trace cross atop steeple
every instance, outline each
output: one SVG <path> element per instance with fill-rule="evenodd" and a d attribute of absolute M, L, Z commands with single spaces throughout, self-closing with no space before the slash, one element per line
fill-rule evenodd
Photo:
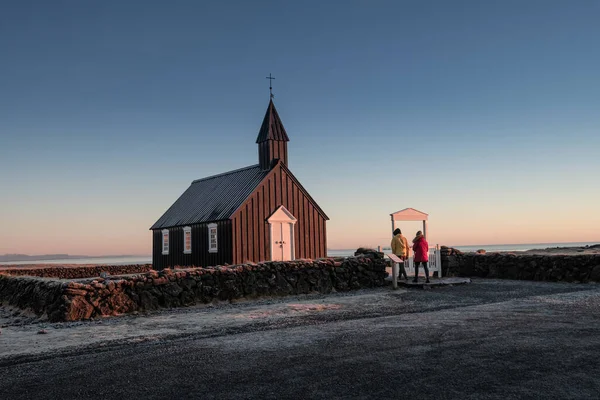
<path fill-rule="evenodd" d="M 270 88 L 270 98 L 273 99 L 274 97 L 273 93 L 272 92 L 272 80 L 276 79 L 275 78 L 271 76 L 271 72 L 269 75 L 270 76 L 265 78 L 270 80 L 269 86 L 270 84 L 269 90 Z"/>

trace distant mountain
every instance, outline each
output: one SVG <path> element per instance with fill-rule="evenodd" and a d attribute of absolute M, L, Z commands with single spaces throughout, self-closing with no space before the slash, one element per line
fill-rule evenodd
<path fill-rule="evenodd" d="M 75 259 L 86 258 L 95 258 L 118 257 L 132 257 L 129 255 L 120 255 L 98 256 L 75 255 L 63 254 L 57 254 L 37 255 L 15 254 L 5 254 L 0 256 L 0 262 L 32 261 L 51 260 Z"/>

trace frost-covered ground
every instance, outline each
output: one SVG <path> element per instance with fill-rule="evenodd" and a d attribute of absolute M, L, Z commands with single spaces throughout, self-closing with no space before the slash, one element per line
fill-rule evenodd
<path fill-rule="evenodd" d="M 472 284 L 424 290 L 392 290 L 388 288 L 327 295 L 302 296 L 196 307 L 84 322 L 52 324 L 3 308 L 0 315 L 0 398 L 250 398 L 483 398 L 496 399 L 519 398 L 599 398 L 600 391 L 600 286 L 596 284 L 572 284 L 494 280 L 474 280 Z"/>

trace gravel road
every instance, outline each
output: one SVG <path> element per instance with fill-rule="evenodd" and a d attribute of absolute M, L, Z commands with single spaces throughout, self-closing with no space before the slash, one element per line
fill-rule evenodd
<path fill-rule="evenodd" d="M 600 392 L 600 286 L 596 284 L 573 284 L 488 280 L 474 280 L 472 284 L 425 290 L 392 290 L 388 288 L 339 294 L 304 296 L 173 310 L 73 324 L 50 324 L 21 317 L 6 317 L 0 338 L 0 399 L 107 399 L 120 398 L 167 399 L 172 398 L 233 399 L 395 399 L 404 398 L 435 399 L 599 399 Z M 45 335 L 36 335 L 41 326 L 49 332 Z"/>

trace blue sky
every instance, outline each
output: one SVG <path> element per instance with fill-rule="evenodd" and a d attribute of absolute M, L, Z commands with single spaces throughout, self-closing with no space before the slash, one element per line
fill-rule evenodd
<path fill-rule="evenodd" d="M 446 244 L 478 244 L 599 240 L 600 106 L 600 1 L 513 1 L 501 1 L 308 1 L 304 2 L 90 1 L 4 1 L 0 11 L 0 219 L 4 228 L 0 234 L 0 252 L 130 253 L 149 254 L 151 244 L 148 229 L 194 179 L 257 163 L 255 139 L 268 102 L 268 73 L 274 74 L 275 103 L 289 136 L 290 168 L 329 215 L 328 238 L 331 249 L 388 243 L 390 213 L 409 206 L 430 213 L 431 241 Z"/>

